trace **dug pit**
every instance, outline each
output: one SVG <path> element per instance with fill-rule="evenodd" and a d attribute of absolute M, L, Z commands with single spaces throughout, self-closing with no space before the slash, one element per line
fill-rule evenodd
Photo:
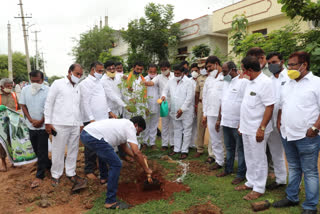
<path fill-rule="evenodd" d="M 145 203 L 149 201 L 155 200 L 159 200 L 163 199 L 166 200 L 170 198 L 175 192 L 179 192 L 183 191 L 187 192 L 191 191 L 189 187 L 180 183 L 172 182 L 165 179 L 166 170 L 160 165 L 154 161 L 148 161 L 149 166 L 153 171 L 152 177 L 158 180 L 161 184 L 160 189 L 156 190 L 149 190 L 147 191 L 143 190 L 143 185 L 147 178 L 145 174 L 140 167 L 138 167 L 134 164 L 122 168 L 121 179 L 118 188 L 118 197 L 123 200 L 132 205 L 136 205 Z"/>

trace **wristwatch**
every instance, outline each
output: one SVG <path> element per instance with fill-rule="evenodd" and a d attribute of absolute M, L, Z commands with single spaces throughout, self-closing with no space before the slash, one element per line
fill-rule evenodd
<path fill-rule="evenodd" d="M 313 126 L 311 128 L 313 131 L 314 132 L 317 134 L 319 133 L 319 129 L 317 127 Z"/>
<path fill-rule="evenodd" d="M 265 131 L 265 127 L 263 126 L 258 127 L 263 131 Z"/>

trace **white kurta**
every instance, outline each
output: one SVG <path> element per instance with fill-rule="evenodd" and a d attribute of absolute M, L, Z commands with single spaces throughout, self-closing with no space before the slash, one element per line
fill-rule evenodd
<path fill-rule="evenodd" d="M 195 92 L 191 82 L 188 78 L 184 76 L 179 82 L 173 79 L 169 81 L 162 93 L 162 95 L 166 97 L 170 97 L 170 115 L 173 119 L 174 133 L 174 152 L 188 153 L 189 146 L 191 141 L 192 129 L 194 106 L 191 105 L 194 98 Z M 180 118 L 176 118 L 176 114 L 180 108 L 183 113 Z M 183 143 L 182 140 L 182 133 L 183 135 Z"/>
<path fill-rule="evenodd" d="M 108 104 L 111 111 L 118 116 L 120 116 L 123 112 L 123 107 L 125 107 L 125 103 L 122 99 L 121 89 L 120 91 L 119 85 L 120 85 L 122 80 L 122 76 L 120 74 L 115 76 L 115 78 L 113 79 L 104 74 L 101 80 L 101 82 L 103 86 L 105 94 L 107 98 Z"/>

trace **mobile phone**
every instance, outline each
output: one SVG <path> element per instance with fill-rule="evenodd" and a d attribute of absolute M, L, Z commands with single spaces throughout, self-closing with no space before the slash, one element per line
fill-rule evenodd
<path fill-rule="evenodd" d="M 56 131 L 52 129 L 51 132 L 54 137 L 55 135 L 56 137 L 57 133 Z"/>

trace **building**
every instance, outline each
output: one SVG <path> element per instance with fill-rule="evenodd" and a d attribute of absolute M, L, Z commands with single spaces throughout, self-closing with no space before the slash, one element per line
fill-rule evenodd
<path fill-rule="evenodd" d="M 177 58 L 183 59 L 187 58 L 190 59 L 193 57 L 192 52 L 192 48 L 197 45 L 204 44 L 209 45 L 212 54 L 214 50 L 219 51 L 222 55 L 227 55 L 227 49 L 228 43 L 227 38 L 229 37 L 225 34 L 217 33 L 213 33 L 212 22 L 213 24 L 213 15 L 205 15 L 198 18 L 192 20 L 190 19 L 185 19 L 178 22 L 181 26 L 180 27 L 183 33 L 181 40 L 178 46 L 178 53 Z M 115 37 L 115 48 L 112 49 L 112 55 L 121 56 L 125 61 L 128 56 L 127 52 L 128 52 L 129 45 L 121 38 L 120 32 L 116 32 Z"/>
<path fill-rule="evenodd" d="M 247 29 L 247 33 L 261 33 L 265 35 L 269 33 L 274 30 L 277 30 L 286 25 L 291 23 L 293 21 L 284 14 L 281 10 L 282 5 L 277 2 L 277 0 L 243 0 L 233 4 L 225 7 L 215 11 L 213 13 L 212 32 L 215 33 L 224 34 L 230 37 L 231 33 L 231 24 L 234 16 L 244 14 L 248 20 L 249 23 Z M 300 25 L 301 31 L 308 30 L 312 28 L 312 23 L 306 22 L 301 22 Z M 232 48 L 228 45 L 228 54 Z"/>
<path fill-rule="evenodd" d="M 213 33 L 213 15 L 205 15 L 192 20 L 186 19 L 178 22 L 183 33 L 181 40 L 178 46 L 178 53 L 177 57 L 184 60 L 187 56 L 190 60 L 194 57 L 192 53 L 192 48 L 197 45 L 204 44 L 209 46 L 211 50 L 211 55 L 215 51 L 219 52 L 223 55 L 227 55 L 228 35 L 221 33 Z"/>

